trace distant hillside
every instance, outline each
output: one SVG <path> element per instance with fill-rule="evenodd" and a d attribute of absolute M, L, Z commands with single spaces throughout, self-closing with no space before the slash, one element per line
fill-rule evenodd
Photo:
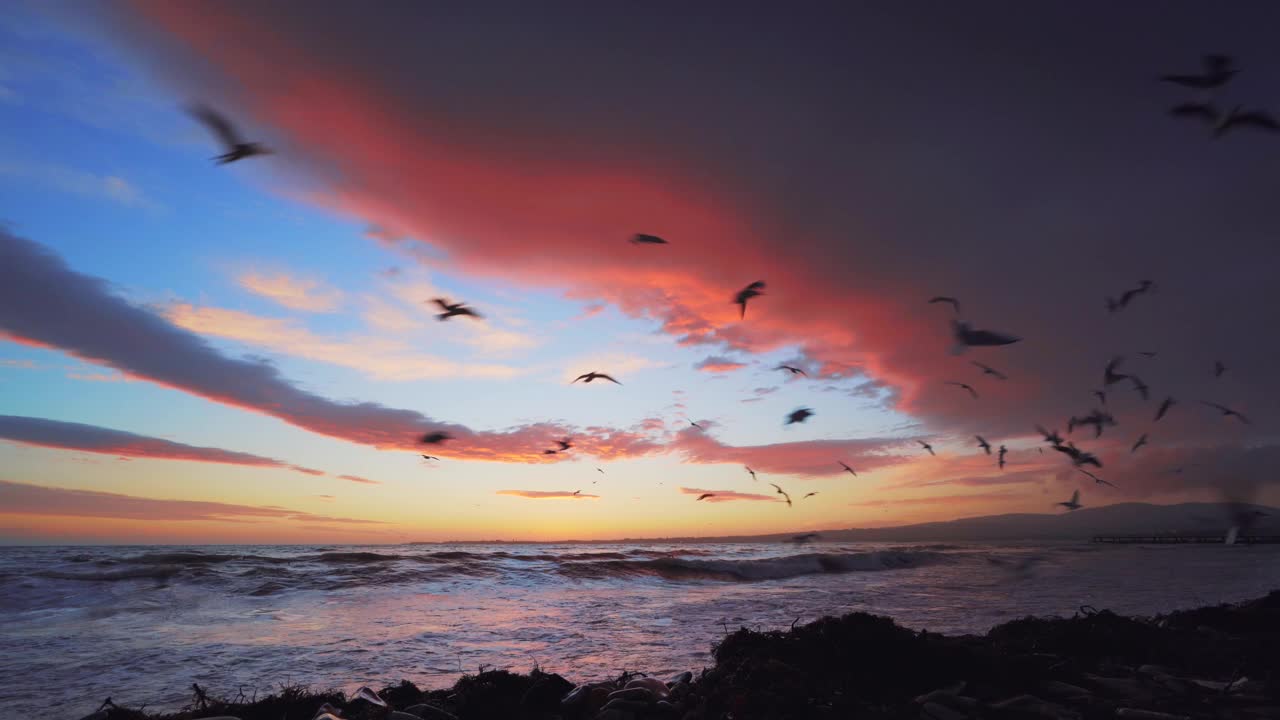
<path fill-rule="evenodd" d="M 1056 514 L 1006 514 L 883 528 L 826 530 L 821 532 L 822 539 L 830 541 L 969 541 L 992 540 L 1086 540 L 1095 535 L 1142 534 L 1205 534 L 1224 533 L 1231 524 L 1231 516 L 1226 505 L 1214 503 L 1187 503 L 1172 505 L 1158 505 L 1142 503 L 1123 503 Z M 782 533 L 773 535 L 673 538 L 662 539 L 673 542 L 764 542 L 788 540 L 797 533 Z M 1280 509 L 1255 505 L 1248 507 L 1268 514 L 1259 518 L 1251 531 L 1263 534 L 1280 534 Z"/>

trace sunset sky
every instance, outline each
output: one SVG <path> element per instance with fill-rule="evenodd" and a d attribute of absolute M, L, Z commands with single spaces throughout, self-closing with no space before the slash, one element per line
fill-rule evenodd
<path fill-rule="evenodd" d="M 1157 80 L 1165 72 L 1197 72 L 1202 52 L 1232 52 L 1243 70 L 1217 101 L 1280 112 L 1276 6 L 1232 7 L 1206 21 L 1202 4 L 1133 4 L 817 4 L 803 12 L 773 4 L 415 3 L 346 4 L 157 2 L 9 4 L 0 16 L 0 542 L 399 542 L 411 540 L 600 538 L 761 533 L 894 524 L 1009 512 L 1049 512 L 1079 487 L 1085 506 L 1247 497 L 1274 504 L 1280 455 L 1280 301 L 1280 136 L 1244 129 L 1213 141 L 1208 128 L 1166 115 L 1169 106 L 1199 96 Z M 1119 489 L 1096 486 L 1032 431 L 1090 411 L 1110 357 L 1152 388 L 1145 403 L 1127 381 L 1107 388 L 1118 427 L 1072 434 Z M 277 154 L 218 167 L 216 140 L 183 109 L 194 101 L 216 107 Z M 1015 345 L 951 354 L 950 307 L 925 302 L 934 295 L 958 296 L 966 321 L 1026 338 Z M 430 298 L 467 302 L 486 317 L 436 321 Z M 1157 286 L 1117 314 L 1103 303 L 1147 278 Z M 732 295 L 756 279 L 768 284 L 740 321 Z M 1004 470 L 977 447 L 974 434 L 1010 449 Z M 1201 400 L 1234 407 L 1253 423 L 1221 417 Z M 668 246 L 630 245 L 635 232 L 666 237 Z M 623 383 L 569 383 L 594 369 Z M 417 439 L 440 429 L 456 439 L 426 448 Z M 783 425 L 800 406 L 816 412 L 805 424 Z M 1170 394 L 1179 402 L 1158 424 L 1154 410 Z M 1002 370 L 1007 382 L 981 374 L 972 359 Z M 543 455 L 561 437 L 574 438 L 572 451 Z M 778 501 L 770 481 L 792 493 L 794 508 Z M 808 378 L 773 369 L 782 362 L 808 370 Z M 977 400 L 947 381 L 971 383 Z"/>

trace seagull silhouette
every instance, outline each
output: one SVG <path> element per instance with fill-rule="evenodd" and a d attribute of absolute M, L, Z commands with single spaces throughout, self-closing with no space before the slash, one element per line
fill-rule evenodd
<path fill-rule="evenodd" d="M 1069 434 L 1074 431 L 1074 427 L 1084 425 L 1093 425 L 1095 429 L 1095 438 L 1100 437 L 1105 427 L 1110 426 L 1114 426 L 1117 424 L 1112 415 L 1104 411 L 1097 409 L 1093 409 L 1089 414 L 1082 417 L 1078 417 L 1072 416 L 1068 422 L 1068 430 Z"/>
<path fill-rule="evenodd" d="M 790 413 L 787 417 L 785 424 L 804 423 L 807 419 L 815 414 L 811 409 L 802 407 Z"/>
<path fill-rule="evenodd" d="M 977 361 L 970 361 L 973 365 L 981 369 L 984 375 L 990 375 L 1000 380 L 1008 380 L 1007 375 L 991 367 Z"/>
<path fill-rule="evenodd" d="M 189 113 L 202 123 L 218 138 L 225 150 L 223 154 L 212 158 L 220 164 L 226 164 L 250 157 L 273 154 L 273 151 L 258 143 L 248 142 L 241 137 L 227 118 L 206 105 L 193 105 L 188 108 Z"/>
<path fill-rule="evenodd" d="M 668 244 L 668 241 L 658 236 L 646 234 L 635 234 L 630 241 L 634 244 L 648 244 L 657 245 Z"/>
<path fill-rule="evenodd" d="M 1105 406 L 1107 396 L 1104 390 L 1096 390 L 1092 391 L 1096 398 L 1098 398 L 1101 404 Z"/>
<path fill-rule="evenodd" d="M 853 476 L 857 478 L 857 473 L 849 465 L 842 461 L 837 461 L 839 465 L 841 465 L 844 470 Z"/>
<path fill-rule="evenodd" d="M 946 381 L 945 384 L 956 386 L 968 391 L 975 400 L 979 397 L 975 389 L 971 386 L 965 383 L 952 381 Z"/>
<path fill-rule="evenodd" d="M 446 432 L 434 432 L 426 434 L 421 438 L 421 442 L 425 444 L 439 444 L 445 441 L 453 439 L 453 436 Z"/>
<path fill-rule="evenodd" d="M 1194 119 L 1208 123 L 1212 128 L 1212 135 L 1215 139 L 1221 137 L 1234 128 L 1253 128 L 1270 132 L 1280 131 L 1280 122 L 1270 113 L 1260 110 L 1244 110 L 1238 105 L 1225 112 L 1214 104 L 1207 102 L 1186 102 L 1170 108 L 1169 114 L 1175 117 Z"/>
<path fill-rule="evenodd" d="M 1124 361 L 1124 356 L 1116 356 L 1109 361 L 1104 370 L 1104 387 L 1108 387 L 1120 381 L 1128 378 L 1128 375 L 1116 372 L 1116 370 Z"/>
<path fill-rule="evenodd" d="M 1114 484 L 1103 479 L 1081 468 L 1077 468 L 1078 471 L 1093 479 L 1095 483 L 1109 486 L 1118 489 Z"/>
<path fill-rule="evenodd" d="M 1092 454 L 1077 448 L 1073 443 L 1069 442 L 1064 445 L 1060 444 L 1053 445 L 1052 448 L 1067 455 L 1071 458 L 1073 464 L 1077 467 L 1088 464 L 1101 468 L 1102 464 L 1098 458 Z"/>
<path fill-rule="evenodd" d="M 959 316 L 960 310 L 960 304 L 957 298 L 946 296 L 936 296 L 927 301 L 930 304 L 945 303 L 952 305 L 955 314 Z"/>
<path fill-rule="evenodd" d="M 1007 449 L 1004 445 L 1000 445 L 998 452 L 998 467 L 1002 470 L 1006 464 L 1005 457 L 1007 453 Z"/>
<path fill-rule="evenodd" d="M 1130 379 L 1135 389 L 1140 395 L 1144 401 L 1149 400 L 1149 388 L 1137 375 L 1131 375 Z"/>
<path fill-rule="evenodd" d="M 579 381 L 584 381 L 584 384 L 588 384 L 597 379 L 607 380 L 616 384 L 622 385 L 621 383 L 609 375 L 607 374 L 592 371 L 579 376 L 572 381 L 571 384 L 575 383 Z"/>
<path fill-rule="evenodd" d="M 572 492 L 572 496 L 576 497 L 580 495 L 581 491 L 582 490 L 578 490 L 573 493 Z"/>
<path fill-rule="evenodd" d="M 976 330 L 967 322 L 956 320 L 953 324 L 953 334 L 956 344 L 952 350 L 952 354 L 961 354 L 970 347 L 991 346 L 1001 346 L 1019 342 L 1022 338 L 1010 334 L 987 330 Z"/>
<path fill-rule="evenodd" d="M 788 365 L 783 364 L 776 367 L 775 370 L 785 370 L 789 371 L 793 375 L 803 375 L 807 377 L 807 373 L 803 369 L 796 367 Z"/>
<path fill-rule="evenodd" d="M 740 305 L 740 317 L 744 320 L 748 301 L 752 298 L 762 295 L 763 291 L 766 286 L 764 281 L 755 281 L 737 293 L 733 301 L 736 304 Z"/>
<path fill-rule="evenodd" d="M 1140 448 L 1148 443 L 1148 434 L 1144 433 L 1138 439 L 1131 447 L 1131 453 L 1136 452 Z"/>
<path fill-rule="evenodd" d="M 714 493 L 702 493 L 695 501 L 701 501 L 705 499 L 714 497 L 717 495 Z"/>
<path fill-rule="evenodd" d="M 1146 280 L 1142 280 L 1137 288 L 1127 290 L 1122 293 L 1118 300 L 1108 296 L 1106 299 L 1106 304 L 1108 311 L 1114 313 L 1127 307 L 1138 295 L 1143 294 L 1151 290 L 1154 286 L 1153 282 Z"/>
<path fill-rule="evenodd" d="M 1153 422 L 1157 422 L 1163 418 L 1167 413 L 1177 402 L 1171 395 L 1163 401 L 1158 409 Z"/>
<path fill-rule="evenodd" d="M 744 466 L 746 470 L 752 478 L 753 482 L 757 482 L 757 477 L 754 470 L 748 466 Z"/>
<path fill-rule="evenodd" d="M 808 493 L 802 497 L 803 500 L 816 495 L 819 494 L 818 491 L 814 491 Z"/>
<path fill-rule="evenodd" d="M 1213 376 L 1215 379 L 1220 377 L 1226 372 L 1227 368 L 1221 361 L 1214 361 Z"/>
<path fill-rule="evenodd" d="M 1048 431 L 1042 426 L 1036 424 L 1035 428 L 1043 437 L 1046 442 L 1055 445 L 1061 445 L 1064 441 L 1056 429 L 1052 431 Z"/>
<path fill-rule="evenodd" d="M 777 494 L 782 495 L 786 502 L 789 507 L 792 507 L 792 501 L 788 493 L 787 493 L 779 486 L 775 484 L 771 483 L 769 484 L 775 488 Z"/>
<path fill-rule="evenodd" d="M 1223 86 L 1235 76 L 1239 71 L 1234 68 L 1234 62 L 1231 56 L 1220 54 L 1206 54 L 1202 58 L 1203 73 L 1198 75 L 1186 74 L 1174 74 L 1162 76 L 1161 81 L 1196 89 L 1213 89 Z"/>
<path fill-rule="evenodd" d="M 1066 507 L 1070 512 L 1078 509 L 1083 506 L 1079 502 L 1079 490 L 1076 490 L 1070 500 L 1063 502 L 1056 503 L 1056 505 Z"/>
<path fill-rule="evenodd" d="M 456 316 L 469 316 L 478 319 L 482 319 L 481 315 L 463 303 L 450 303 L 444 298 L 433 298 L 431 302 L 436 304 L 444 311 L 437 315 L 438 320 L 443 321 Z"/>
<path fill-rule="evenodd" d="M 605 474 L 602 468 L 596 468 L 597 472 L 602 473 L 600 474 Z"/>
<path fill-rule="evenodd" d="M 916 441 L 921 445 L 923 449 L 927 450 L 931 456 L 936 456 L 933 447 L 928 443 L 924 441 L 918 440 Z"/>
<path fill-rule="evenodd" d="M 690 421 L 691 426 L 700 430 L 704 430 L 704 428 L 696 422 Z"/>
<path fill-rule="evenodd" d="M 975 436 L 978 442 L 979 447 L 983 449 L 986 455 L 991 455 L 992 452 L 990 444 L 981 436 Z"/>
<path fill-rule="evenodd" d="M 1246 424 L 1251 424 L 1251 421 L 1244 415 L 1234 410 L 1222 405 L 1206 401 L 1200 401 L 1205 405 L 1216 409 L 1220 411 L 1224 417 L 1229 417 L 1234 416 L 1242 422 Z"/>
<path fill-rule="evenodd" d="M 441 460 L 438 457 L 424 454 L 420 455 L 424 460 L 433 461 L 431 460 L 437 461 Z"/>
<path fill-rule="evenodd" d="M 567 438 L 565 439 L 556 441 L 559 446 L 559 451 L 566 451 L 572 448 L 573 446 L 571 438 Z"/>

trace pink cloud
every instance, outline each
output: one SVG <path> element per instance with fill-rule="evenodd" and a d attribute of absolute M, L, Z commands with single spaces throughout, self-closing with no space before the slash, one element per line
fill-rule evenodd
<path fill-rule="evenodd" d="M 861 473 L 908 462 L 908 457 L 895 452 L 909 441 L 885 438 L 805 441 L 752 446 L 732 446 L 721 443 L 707 432 L 690 427 L 679 431 L 669 447 L 682 453 L 688 462 L 702 464 L 733 463 L 748 465 L 760 472 L 817 476 L 834 476 L 845 472 L 837 461 L 844 460 Z"/>
<path fill-rule="evenodd" d="M 532 499 L 599 499 L 600 496 L 591 494 L 568 491 L 548 491 L 526 490 L 499 490 L 495 494 Z"/>
<path fill-rule="evenodd" d="M 746 363 L 741 362 L 722 356 L 710 356 L 692 366 L 697 370 L 712 373 L 721 373 L 734 371 L 747 367 Z"/>
<path fill-rule="evenodd" d="M 247 272 L 236 278 L 240 286 L 252 293 L 271 300 L 287 308 L 311 312 L 328 312 L 336 309 L 342 300 L 342 292 L 328 287 L 316 279 L 294 277 L 284 273 L 266 274 L 254 272 Z"/>
<path fill-rule="evenodd" d="M 142 458 L 189 461 L 287 469 L 311 475 L 324 475 L 323 471 L 297 466 L 272 458 L 217 448 L 195 446 L 92 425 L 21 416 L 0 415 L 0 439 L 41 447 L 72 450 L 118 456 L 118 459 Z"/>
<path fill-rule="evenodd" d="M 362 484 L 370 484 L 375 485 L 382 484 L 378 481 L 372 480 L 357 476 L 351 475 L 339 475 L 338 478 L 340 479 Z"/>
<path fill-rule="evenodd" d="M 714 490 L 680 487 L 679 491 L 684 494 L 701 496 L 708 493 L 715 496 L 706 498 L 702 502 L 716 503 L 742 500 L 747 501 L 782 502 L 779 496 L 771 495 L 745 493 L 729 490 Z"/>
<path fill-rule="evenodd" d="M 0 480 L 0 514 L 129 519 L 154 522 L 173 521 L 198 521 L 243 522 L 257 520 L 283 520 L 309 523 L 324 522 L 351 524 L 385 524 L 380 521 L 324 516 L 272 506 L 251 506 L 214 502 L 159 499 L 104 492 L 51 487 Z"/>

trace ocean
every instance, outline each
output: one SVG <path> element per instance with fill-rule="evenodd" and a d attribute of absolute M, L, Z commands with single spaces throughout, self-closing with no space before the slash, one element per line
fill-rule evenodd
<path fill-rule="evenodd" d="M 982 633 L 998 623 L 1028 615 L 1070 615 L 1083 605 L 1139 616 L 1260 596 L 1280 586 L 1280 546 L 1107 546 L 1084 543 L 990 544 L 818 543 L 810 544 L 580 544 L 335 546 L 63 547 L 0 548 L 0 706 L 12 717 L 79 718 L 110 696 L 118 703 L 173 710 L 188 702 L 193 681 L 217 695 L 263 695 L 288 682 L 345 689 L 410 680 L 424 688 L 441 687 L 484 665 L 526 671 L 535 665 L 577 681 L 613 676 L 627 668 L 661 675 L 710 665 L 712 643 L 736 628 L 781 629 L 831 614 L 864 611 L 891 616 L 907 627 L 951 634 Z"/>

